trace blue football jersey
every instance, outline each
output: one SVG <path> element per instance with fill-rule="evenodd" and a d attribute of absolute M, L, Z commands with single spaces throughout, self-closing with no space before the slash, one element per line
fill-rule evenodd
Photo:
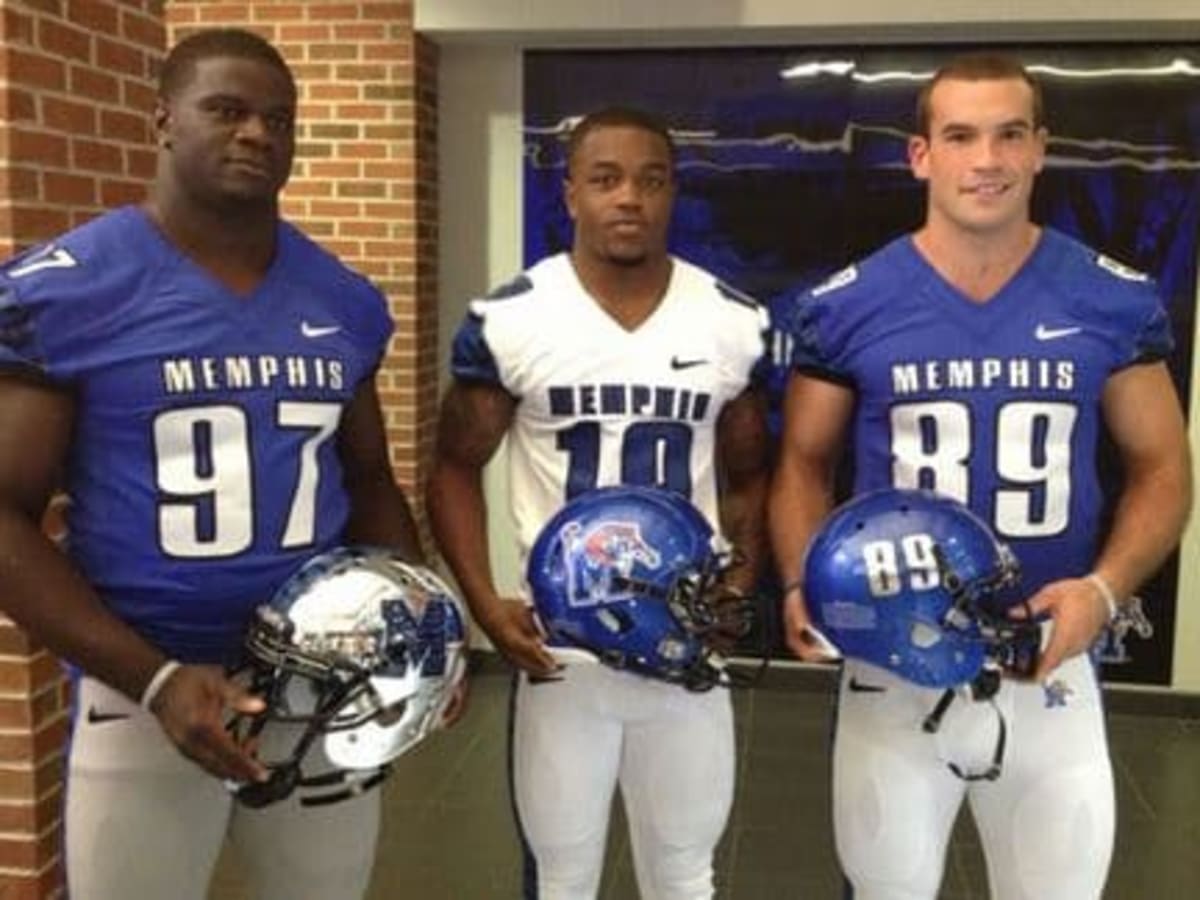
<path fill-rule="evenodd" d="M 72 500 L 68 517 L 70 554 L 110 608 L 168 654 L 188 662 L 230 662 L 237 656 L 248 617 L 304 560 L 339 543 L 349 512 L 336 440 L 340 417 L 361 381 L 373 376 L 393 327 L 380 292 L 293 228 L 281 222 L 273 265 L 253 295 L 239 298 L 175 248 L 139 208 L 129 207 L 104 215 L 52 243 L 19 256 L 0 268 L 0 364 L 32 367 L 75 394 L 78 412 L 65 486 Z"/>
<path fill-rule="evenodd" d="M 1151 280 L 1053 230 L 1045 229 L 1032 255 L 1003 289 L 986 303 L 972 302 L 941 277 L 917 251 L 910 236 L 898 239 L 865 260 L 838 273 L 802 297 L 795 321 L 795 369 L 846 385 L 856 392 L 853 440 L 856 493 L 889 486 L 932 489 L 966 503 L 1010 545 L 1021 561 L 1023 593 L 1029 595 L 1049 581 L 1089 572 L 1098 549 L 1104 500 L 1097 470 L 1097 443 L 1102 430 L 1101 397 L 1108 377 L 1125 366 L 1163 359 L 1171 349 L 1169 322 Z"/>

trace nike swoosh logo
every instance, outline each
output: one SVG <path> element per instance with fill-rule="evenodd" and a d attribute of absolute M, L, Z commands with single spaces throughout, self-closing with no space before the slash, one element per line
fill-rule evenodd
<path fill-rule="evenodd" d="M 856 676 L 852 676 L 849 685 L 849 689 L 853 692 L 859 692 L 878 693 L 885 692 L 886 688 L 882 686 L 863 683 L 858 681 Z"/>
<path fill-rule="evenodd" d="M 129 714 L 125 713 L 106 713 L 98 711 L 94 706 L 88 709 L 86 720 L 89 724 L 98 724 L 113 721 L 122 720 L 130 718 Z"/>
<path fill-rule="evenodd" d="M 671 358 L 670 365 L 673 370 L 681 370 L 707 364 L 708 360 L 703 358 L 693 359 L 681 359 L 677 356 Z"/>
<path fill-rule="evenodd" d="M 306 321 L 302 321 L 301 326 L 301 332 L 304 337 L 309 338 L 316 338 L 333 335 L 341 331 L 341 327 L 336 325 L 330 326 L 318 326 L 310 324 Z"/>
<path fill-rule="evenodd" d="M 1082 331 L 1082 327 L 1073 327 L 1051 328 L 1039 323 L 1035 330 L 1035 338 L 1040 341 L 1045 341 L 1052 340 L 1077 334 Z"/>

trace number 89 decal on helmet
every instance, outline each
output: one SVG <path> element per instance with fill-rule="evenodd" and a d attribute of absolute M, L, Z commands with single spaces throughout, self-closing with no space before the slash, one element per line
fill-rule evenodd
<path fill-rule="evenodd" d="M 252 691 L 265 699 L 267 710 L 240 722 L 245 737 L 256 736 L 269 722 L 288 723 L 295 738 L 283 758 L 263 760 L 272 774 L 267 782 L 239 787 L 236 795 L 244 804 L 257 807 L 281 800 L 300 788 L 302 804 L 311 805 L 344 799 L 376 785 L 387 775 L 390 763 L 441 725 L 442 717 L 465 672 L 465 627 L 461 601 L 433 572 L 381 548 L 348 547 L 322 554 L 305 565 L 279 589 L 270 603 L 259 607 L 247 637 Z M 317 740 L 334 769 L 314 776 L 301 772 L 305 756 Z"/>
<path fill-rule="evenodd" d="M 679 494 L 650 488 L 608 487 L 585 492 L 571 500 L 544 526 L 530 552 L 527 574 L 537 616 L 551 646 L 583 649 L 603 663 L 702 691 L 730 680 L 719 648 L 747 632 L 753 612 L 750 603 L 724 585 L 732 555 L 716 550 L 714 532 L 701 513 Z"/>
<path fill-rule="evenodd" d="M 863 495 L 836 509 L 810 543 L 805 560 L 803 588 L 812 623 L 846 655 L 890 670 L 904 679 L 925 687 L 948 687 L 973 682 L 987 663 L 1028 675 L 1037 661 L 1037 626 L 1009 619 L 1006 612 L 1014 600 L 1020 570 L 1015 558 L 982 521 L 960 503 L 927 491 L 888 489 Z"/>

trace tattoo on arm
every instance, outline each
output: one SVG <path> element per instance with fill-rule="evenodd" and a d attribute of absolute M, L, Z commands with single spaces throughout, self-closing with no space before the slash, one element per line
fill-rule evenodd
<path fill-rule="evenodd" d="M 457 382 L 445 394 L 439 419 L 437 443 L 438 454 L 459 464 L 481 467 L 491 458 L 511 424 L 516 405 L 515 399 L 501 388 L 492 385 Z"/>

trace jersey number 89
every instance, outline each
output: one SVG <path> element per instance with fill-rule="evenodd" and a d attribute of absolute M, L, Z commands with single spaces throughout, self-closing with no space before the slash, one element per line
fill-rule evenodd
<path fill-rule="evenodd" d="M 1062 533 L 1067 528 L 1071 501 L 1071 441 L 1078 410 L 1069 403 L 1018 401 L 1004 404 L 998 409 L 995 427 L 995 472 L 1004 486 L 997 487 L 994 499 L 996 532 L 1014 538 L 1045 537 Z M 899 488 L 929 488 L 966 504 L 971 502 L 970 459 L 974 447 L 970 409 L 964 404 L 946 401 L 902 404 L 891 408 L 891 423 L 893 463 L 892 484 Z"/>

